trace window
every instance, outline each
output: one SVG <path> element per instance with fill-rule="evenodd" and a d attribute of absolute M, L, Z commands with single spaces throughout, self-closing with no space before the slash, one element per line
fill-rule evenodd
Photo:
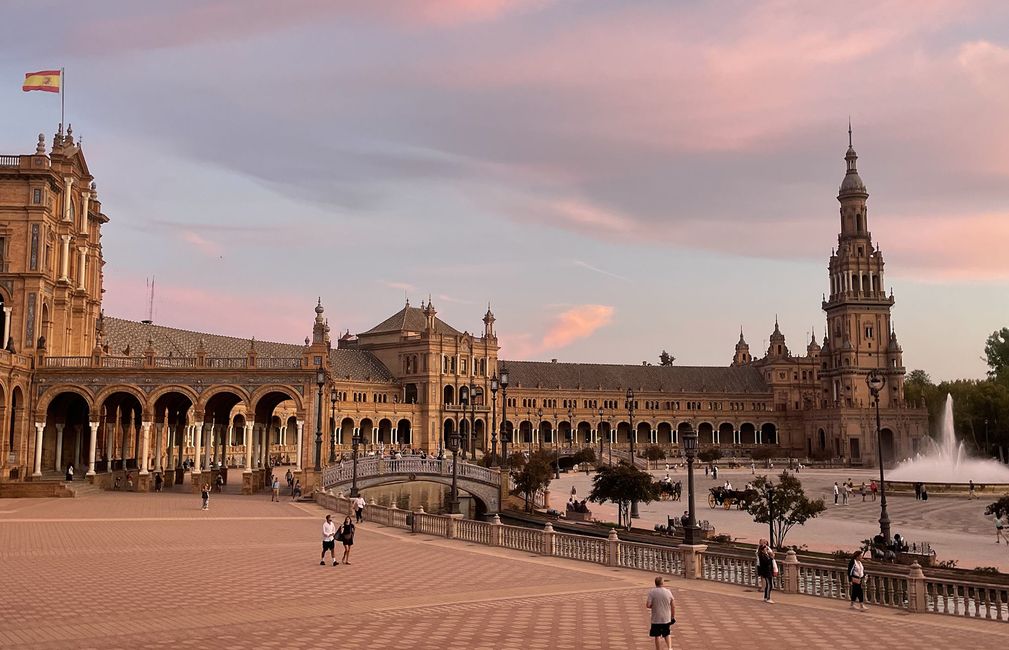
<path fill-rule="evenodd" d="M 42 204 L 43 198 L 43 192 L 41 188 L 35 188 L 33 191 L 33 201 L 32 199 L 33 204 L 38 205 Z"/>
<path fill-rule="evenodd" d="M 873 337 L 873 326 L 869 325 L 865 327 L 865 338 L 868 339 L 872 339 Z"/>

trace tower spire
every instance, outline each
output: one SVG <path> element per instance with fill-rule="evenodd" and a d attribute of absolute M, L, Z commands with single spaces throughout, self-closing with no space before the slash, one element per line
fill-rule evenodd
<path fill-rule="evenodd" d="M 849 146 L 851 148 L 853 148 L 851 118 L 849 114 L 848 124 Z"/>

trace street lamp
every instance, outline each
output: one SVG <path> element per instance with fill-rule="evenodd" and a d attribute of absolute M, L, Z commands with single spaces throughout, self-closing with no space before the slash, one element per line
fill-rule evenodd
<path fill-rule="evenodd" d="M 336 430 L 335 413 L 335 405 L 337 400 L 338 394 L 334 386 L 331 390 L 331 423 L 330 448 L 329 463 L 332 464 L 336 462 L 335 449 Z"/>
<path fill-rule="evenodd" d="M 471 390 L 469 386 L 464 384 L 459 389 L 459 401 L 462 411 L 461 410 L 462 416 L 461 421 L 465 423 L 466 417 L 466 409 L 469 405 L 471 401 Z M 466 452 L 464 449 L 463 456 L 465 460 Z"/>
<path fill-rule="evenodd" d="M 684 529 L 684 545 L 695 545 L 698 541 L 698 532 L 695 515 L 695 495 L 693 465 L 697 447 L 697 434 L 692 427 L 680 436 L 682 446 L 687 459 L 688 471 L 688 519 Z"/>
<path fill-rule="evenodd" d="M 358 461 L 358 451 L 361 441 L 361 437 L 359 429 L 355 428 L 352 438 L 352 483 L 350 496 L 355 499 L 359 494 L 357 484 L 357 479 L 358 473 L 357 469 Z"/>
<path fill-rule="evenodd" d="M 539 449 L 542 453 L 543 447 L 543 430 L 542 432 L 543 416 L 544 413 L 541 407 L 536 413 L 537 417 L 537 426 L 536 435 L 538 443 Z"/>
<path fill-rule="evenodd" d="M 507 403 L 507 389 L 509 381 L 509 374 L 506 367 L 502 365 L 500 376 L 500 385 L 502 392 L 502 410 L 501 433 L 502 457 L 506 467 L 508 463 L 507 446 L 510 438 L 507 423 L 506 411 Z"/>
<path fill-rule="evenodd" d="M 769 534 L 768 541 L 771 549 L 775 549 L 774 525 L 773 527 L 774 517 L 773 501 L 774 491 L 774 485 L 769 482 L 766 485 L 766 494 L 768 506 L 769 519 L 768 523 L 769 529 Z"/>
<path fill-rule="evenodd" d="M 324 369 L 320 367 L 317 371 L 316 381 L 318 388 L 315 446 L 315 471 L 321 471 L 321 457 L 322 435 L 321 424 L 322 412 L 323 389 L 326 382 L 326 373 Z"/>
<path fill-rule="evenodd" d="M 634 446 L 636 435 L 636 430 L 634 426 L 634 392 L 632 388 L 628 388 L 626 392 L 627 405 L 629 417 L 629 424 L 630 430 L 629 445 L 631 468 L 635 467 L 635 451 Z M 631 518 L 640 518 L 637 500 L 631 501 Z"/>
<path fill-rule="evenodd" d="M 457 428 L 453 428 L 448 437 L 446 442 L 449 450 L 453 453 L 452 474 L 452 483 L 449 504 L 449 510 L 450 514 L 459 514 L 459 502 L 457 480 L 457 461 L 460 443 L 460 435 Z"/>
<path fill-rule="evenodd" d="M 471 382 L 470 385 L 470 421 L 468 435 L 468 450 L 473 462 L 476 462 L 476 449 L 478 442 L 475 432 L 475 407 L 478 395 L 483 402 L 483 390 Z"/>
<path fill-rule="evenodd" d="M 603 438 L 601 430 L 601 426 L 603 419 L 604 415 L 604 411 L 601 407 L 598 411 L 598 416 L 599 420 L 597 426 L 597 436 L 599 440 L 599 465 L 601 466 L 603 462 Z"/>
<path fill-rule="evenodd" d="M 879 463 L 880 485 L 879 483 L 881 511 L 879 522 L 881 534 L 887 544 L 890 544 L 890 520 L 888 515 L 884 477 L 883 452 L 881 441 L 881 428 L 879 395 L 886 382 L 885 377 L 877 368 L 870 371 L 866 378 L 866 382 L 875 401 L 876 421 L 877 452 Z"/>
<path fill-rule="evenodd" d="M 492 394 L 492 403 L 491 418 L 492 416 L 491 431 L 492 450 L 491 459 L 491 467 L 499 467 L 497 455 L 497 435 L 496 412 L 496 397 L 499 386 L 499 381 L 496 373 L 491 377 L 490 387 Z"/>

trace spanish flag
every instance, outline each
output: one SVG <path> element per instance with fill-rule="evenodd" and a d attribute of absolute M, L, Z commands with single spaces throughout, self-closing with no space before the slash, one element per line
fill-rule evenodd
<path fill-rule="evenodd" d="M 24 82 L 22 88 L 24 92 L 33 91 L 41 91 L 59 93 L 61 88 L 62 75 L 60 70 L 47 70 L 42 71 L 26 73 Z"/>

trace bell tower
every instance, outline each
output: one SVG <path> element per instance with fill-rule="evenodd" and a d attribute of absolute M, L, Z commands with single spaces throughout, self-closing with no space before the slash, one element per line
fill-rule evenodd
<path fill-rule="evenodd" d="M 845 157 L 846 169 L 837 198 L 840 204 L 840 229 L 836 251 L 832 251 L 828 266 L 830 295 L 822 303 L 827 322 L 826 342 L 821 355 L 821 377 L 823 384 L 823 400 L 843 406 L 867 406 L 871 400 L 865 379 L 869 371 L 878 368 L 886 374 L 887 386 L 880 396 L 880 404 L 884 407 L 903 400 L 903 380 L 905 372 L 899 355 L 890 351 L 890 340 L 897 341 L 892 334 L 891 311 L 895 299 L 884 290 L 884 260 L 881 250 L 873 243 L 867 220 L 867 190 L 857 170 L 857 155 L 853 147 L 851 127 L 849 123 L 849 145 Z"/>

